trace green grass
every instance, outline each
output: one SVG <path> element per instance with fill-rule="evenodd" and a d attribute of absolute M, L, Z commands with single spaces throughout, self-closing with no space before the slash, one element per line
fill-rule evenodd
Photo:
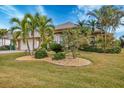
<path fill-rule="evenodd" d="M 1 55 L 0 56 L 0 87 L 53 87 L 78 87 L 124 87 L 124 52 L 123 52 L 120 54 L 105 54 L 85 52 L 81 52 L 81 57 L 88 59 L 93 61 L 93 64 L 83 67 L 67 67 L 59 66 L 45 62 L 39 62 L 41 61 L 33 62 L 23 62 L 15 61 L 15 57 L 16 58 L 25 54 L 21 53 L 11 54 Z"/>

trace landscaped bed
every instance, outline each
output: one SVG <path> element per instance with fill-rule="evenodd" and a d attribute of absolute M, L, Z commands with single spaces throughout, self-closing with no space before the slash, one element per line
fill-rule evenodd
<path fill-rule="evenodd" d="M 46 57 L 41 59 L 37 59 L 33 56 L 22 56 L 24 57 L 20 57 L 15 60 L 20 61 L 35 61 L 39 60 L 40 61 L 44 61 L 55 64 L 59 65 L 68 66 L 85 66 L 91 64 L 91 61 L 81 58 L 76 58 L 66 57 L 65 59 L 59 60 L 54 60 L 50 57 Z"/>

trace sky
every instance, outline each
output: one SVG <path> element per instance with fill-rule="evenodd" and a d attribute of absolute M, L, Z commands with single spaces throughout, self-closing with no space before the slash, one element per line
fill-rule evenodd
<path fill-rule="evenodd" d="M 45 15 L 49 17 L 50 18 L 52 18 L 53 22 L 54 25 L 58 25 L 62 23 L 64 23 L 70 21 L 74 23 L 77 23 L 78 20 L 83 20 L 83 19 L 87 20 L 88 18 L 88 16 L 86 14 L 90 11 L 95 10 L 93 9 L 98 9 L 102 6 L 100 5 L 90 5 L 92 6 L 88 5 L 87 6 L 85 5 L 17 5 L 13 6 L 7 5 L 6 6 L 2 5 L 0 7 L 0 28 L 7 28 L 7 29 L 11 28 L 12 25 L 10 23 L 10 19 L 14 17 L 16 17 L 20 19 L 21 20 L 23 18 L 24 14 L 28 13 L 35 14 L 37 12 L 42 13 L 40 14 Z M 115 35 L 116 37 L 117 38 L 118 38 L 123 35 L 124 35 L 124 26 L 120 26 L 116 31 Z M 124 19 L 124 18 L 122 18 L 122 22 Z"/>

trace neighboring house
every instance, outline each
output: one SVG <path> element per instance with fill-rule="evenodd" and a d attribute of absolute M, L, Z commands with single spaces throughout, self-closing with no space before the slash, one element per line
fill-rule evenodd
<path fill-rule="evenodd" d="M 101 43 L 100 42 L 104 40 L 105 34 L 105 32 L 101 30 L 96 28 L 94 32 L 93 31 L 90 37 L 91 38 L 90 41 L 91 44 L 97 44 L 97 47 L 101 46 Z M 114 40 L 114 36 L 113 33 L 107 32 L 106 37 L 108 42 L 109 41 L 113 41 Z"/>
<path fill-rule="evenodd" d="M 71 22 L 67 22 L 63 24 L 61 24 L 55 27 L 55 29 L 54 34 L 55 32 L 54 37 L 54 41 L 57 43 L 61 43 L 62 39 L 62 32 L 65 30 L 69 30 L 77 27 L 77 25 Z M 17 50 L 27 50 L 27 45 L 23 43 L 23 41 L 21 37 L 19 38 L 18 39 L 16 43 L 17 44 L 16 47 Z M 35 32 L 35 48 L 38 48 L 40 37 L 39 33 L 36 31 Z M 33 40 L 31 34 L 29 37 L 29 44 L 31 51 L 33 49 L 32 42 L 33 44 Z"/>
<path fill-rule="evenodd" d="M 8 36 L 3 37 L 5 38 L 0 38 L 0 46 L 10 45 L 10 38 L 9 40 Z"/>

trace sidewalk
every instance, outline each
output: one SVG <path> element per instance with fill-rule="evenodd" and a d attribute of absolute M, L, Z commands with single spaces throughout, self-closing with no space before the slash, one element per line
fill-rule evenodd
<path fill-rule="evenodd" d="M 25 51 L 13 50 L 6 50 L 4 51 L 0 51 L 0 54 L 4 54 L 15 53 L 19 52 L 23 52 Z"/>

